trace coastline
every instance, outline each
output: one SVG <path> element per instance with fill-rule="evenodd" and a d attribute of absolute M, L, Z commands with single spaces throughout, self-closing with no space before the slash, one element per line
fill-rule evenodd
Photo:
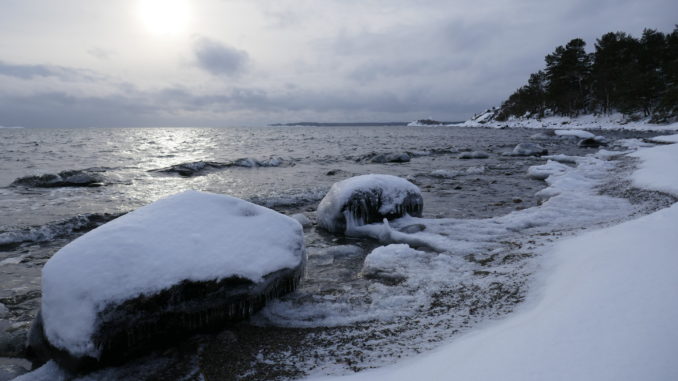
<path fill-rule="evenodd" d="M 408 380 L 416 378 L 443 380 L 461 379 L 468 380 L 558 380 L 562 379 L 599 380 L 678 379 L 678 366 L 673 357 L 678 350 L 678 335 L 672 327 L 678 316 L 678 303 L 675 298 L 678 282 L 673 271 L 678 265 L 675 249 L 678 245 L 675 228 L 678 224 L 678 202 L 669 207 L 613 226 L 586 232 L 557 242 L 545 252 L 540 264 L 544 271 L 535 282 L 535 288 L 528 300 L 515 314 L 482 328 L 478 328 L 431 352 L 405 360 L 392 366 L 342 377 L 310 378 L 306 380 Z M 669 169 L 678 157 L 678 144 L 671 144 L 639 149 L 631 154 L 642 162 L 630 177 L 636 187 L 678 195 L 678 173 Z M 677 143 L 678 134 L 657 139 L 666 143 Z"/>

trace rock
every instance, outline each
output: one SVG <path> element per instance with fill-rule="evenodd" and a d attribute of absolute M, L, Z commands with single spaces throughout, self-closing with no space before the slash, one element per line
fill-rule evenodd
<path fill-rule="evenodd" d="M 30 350 L 38 361 L 54 359 L 64 368 L 74 371 L 83 371 L 120 363 L 156 348 L 177 342 L 196 332 L 219 330 L 231 322 L 245 319 L 262 307 L 269 300 L 294 290 L 301 278 L 305 262 L 303 231 L 297 221 L 266 208 L 227 196 L 190 191 L 166 198 L 122 216 L 80 237 L 57 252 L 44 266 L 41 310 L 32 327 L 29 337 Z"/>
<path fill-rule="evenodd" d="M 60 172 L 57 174 L 47 174 L 36 176 L 29 176 L 20 178 L 11 183 L 10 186 L 34 187 L 39 188 L 68 187 L 94 187 L 104 185 L 105 180 L 103 176 L 93 171 L 83 170 L 69 170 Z"/>
<path fill-rule="evenodd" d="M 512 156 L 540 156 L 548 154 L 548 150 L 539 145 L 532 143 L 519 143 L 513 150 L 513 151 L 505 155 Z"/>
<path fill-rule="evenodd" d="M 412 224 L 399 229 L 397 229 L 401 232 L 411 234 L 420 232 L 425 230 L 426 226 L 422 224 Z"/>
<path fill-rule="evenodd" d="M 302 213 L 298 213 L 291 216 L 291 217 L 296 220 L 301 224 L 303 228 L 308 228 L 312 226 L 312 221 L 304 214 Z"/>
<path fill-rule="evenodd" d="M 607 142 L 603 139 L 599 139 L 599 137 L 595 137 L 593 138 L 588 138 L 580 140 L 578 144 L 578 147 L 583 148 L 597 148 L 601 146 L 607 146 Z"/>
<path fill-rule="evenodd" d="M 25 325 L 18 327 L 5 320 L 0 320 L 0 357 L 18 357 L 23 356 L 26 346 L 27 330 Z"/>
<path fill-rule="evenodd" d="M 417 186 L 404 179 L 389 175 L 364 175 L 350 178 L 334 184 L 319 204 L 317 213 L 319 226 L 331 232 L 345 232 L 349 224 L 357 226 L 381 221 L 385 218 L 392 219 L 408 215 L 420 217 L 423 209 L 423 199 Z"/>
<path fill-rule="evenodd" d="M 230 163 L 224 163 L 209 161 L 197 161 L 195 162 L 190 162 L 173 165 L 169 167 L 160 169 L 152 170 L 152 172 L 169 173 L 175 173 L 185 177 L 195 176 L 204 172 L 211 169 L 215 169 L 222 168 L 230 166 Z"/>
<path fill-rule="evenodd" d="M 361 156 L 355 160 L 359 162 L 384 163 L 401 163 L 410 162 L 412 155 L 406 152 L 401 152 L 397 153 L 372 153 Z"/>
<path fill-rule="evenodd" d="M 405 153 L 387 153 L 383 154 L 380 154 L 372 158 L 371 161 L 373 163 L 402 163 L 409 162 L 411 158 L 409 154 Z"/>
<path fill-rule="evenodd" d="M 461 159 L 485 159 L 489 157 L 488 153 L 477 151 L 472 151 L 470 152 L 464 152 L 460 154 L 458 158 Z"/>

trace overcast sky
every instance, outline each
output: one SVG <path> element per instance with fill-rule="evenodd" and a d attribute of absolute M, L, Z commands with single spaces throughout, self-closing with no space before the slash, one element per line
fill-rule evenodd
<path fill-rule="evenodd" d="M 498 104 L 527 80 L 529 74 L 543 68 L 543 56 L 574 37 L 584 38 L 591 50 L 596 38 L 609 31 L 624 31 L 639 37 L 645 27 L 670 32 L 678 21 L 678 0 L 460 0 L 456 1 L 352 0 L 113 0 L 0 0 L 0 125 L 34 127 L 137 126 L 227 126 L 299 121 L 407 121 L 427 117 L 449 121 L 466 119 L 474 113 Z"/>

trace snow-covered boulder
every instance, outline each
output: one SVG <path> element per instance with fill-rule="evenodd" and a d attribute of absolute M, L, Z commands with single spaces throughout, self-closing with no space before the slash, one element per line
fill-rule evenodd
<path fill-rule="evenodd" d="M 532 143 L 521 143 L 515 146 L 512 152 L 505 154 L 508 156 L 540 156 L 548 154 L 548 150 L 539 145 Z"/>
<path fill-rule="evenodd" d="M 392 244 L 378 247 L 368 254 L 364 261 L 362 272 L 365 277 L 370 278 L 378 278 L 393 282 L 398 282 L 406 279 L 409 271 L 413 271 L 411 267 L 416 267 L 416 258 L 427 255 L 427 253 L 413 249 L 406 244 Z"/>
<path fill-rule="evenodd" d="M 171 340 L 175 341 L 193 332 L 217 328 L 227 322 L 245 318 L 263 306 L 268 299 L 292 291 L 300 279 L 305 261 L 302 226 L 295 220 L 271 210 L 233 197 L 193 191 L 188 191 L 158 201 L 129 213 L 95 229 L 70 243 L 60 250 L 45 264 L 42 274 L 42 300 L 40 316 L 36 319 L 30 337 L 30 348 L 40 357 L 53 357 L 63 366 L 72 369 L 85 369 L 119 362 Z"/>
<path fill-rule="evenodd" d="M 385 218 L 390 219 L 401 217 L 406 214 L 419 217 L 422 213 L 423 207 L 423 199 L 417 186 L 406 180 L 395 176 L 373 174 L 354 177 L 335 183 L 320 203 L 317 212 L 319 226 L 331 232 L 345 232 L 348 226 L 353 225 L 358 226 L 381 221 Z"/>

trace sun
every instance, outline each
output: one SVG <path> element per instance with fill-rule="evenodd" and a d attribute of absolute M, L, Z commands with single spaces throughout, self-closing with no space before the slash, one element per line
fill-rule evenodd
<path fill-rule="evenodd" d="M 150 32 L 156 35 L 176 35 L 186 31 L 188 25 L 190 8 L 187 0 L 140 0 L 138 4 L 138 15 L 143 23 Z"/>

